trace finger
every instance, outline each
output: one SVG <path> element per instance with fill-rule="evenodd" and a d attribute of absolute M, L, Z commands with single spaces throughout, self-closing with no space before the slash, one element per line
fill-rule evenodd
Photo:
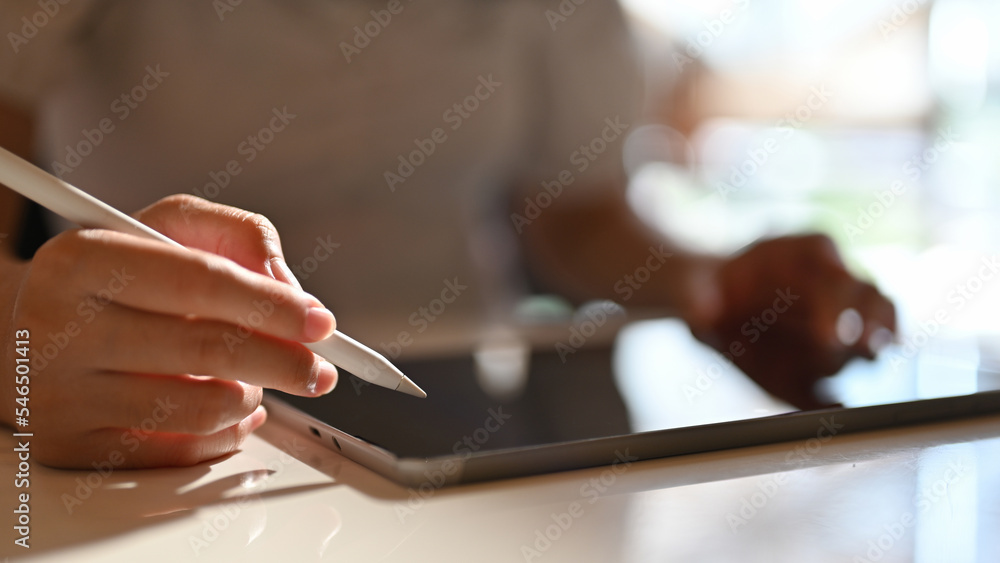
<path fill-rule="evenodd" d="M 44 262 L 52 268 L 51 277 L 58 279 L 70 274 L 83 293 L 82 298 L 95 310 L 114 302 L 140 310 L 179 316 L 194 315 L 200 318 L 222 321 L 237 325 L 252 325 L 253 329 L 279 338 L 301 341 L 314 341 L 327 337 L 335 328 L 334 317 L 311 296 L 288 285 L 249 271 L 229 260 L 206 252 L 188 250 L 124 234 L 99 230 L 79 230 L 60 237 L 58 244 L 45 250 L 55 258 Z"/>
<path fill-rule="evenodd" d="M 94 429 L 111 428 L 135 428 L 147 433 L 162 432 L 210 435 L 239 423 L 253 413 L 261 403 L 262 388 L 249 384 L 206 377 L 152 375 L 148 374 L 97 373 L 88 377 L 88 387 L 96 391 L 93 399 L 87 401 L 88 424 Z"/>
<path fill-rule="evenodd" d="M 870 284 L 855 281 L 851 285 L 851 298 L 839 315 L 836 324 L 836 332 L 841 343 L 845 345 L 851 357 L 862 357 L 873 360 L 876 350 L 873 344 L 879 339 L 884 339 L 882 332 L 891 331 L 895 326 L 895 313 L 892 304 L 882 296 L 875 287 Z"/>
<path fill-rule="evenodd" d="M 211 202 L 185 193 L 168 197 L 136 213 L 139 220 L 183 245 L 223 256 L 250 270 L 301 288 L 285 261 L 278 232 L 270 221 L 262 215 L 248 211 Z"/>
<path fill-rule="evenodd" d="M 873 286 L 866 284 L 858 299 L 858 308 L 865 320 L 864 329 L 860 342 L 869 357 L 874 357 L 874 355 L 891 342 L 896 330 L 896 313 L 894 305 Z"/>
<path fill-rule="evenodd" d="M 261 405 L 251 415 L 234 425 L 209 435 L 203 436 L 190 434 L 157 432 L 148 433 L 138 430 L 109 428 L 90 432 L 71 442 L 39 448 L 38 456 L 40 463 L 61 467 L 90 467 L 93 460 L 110 460 L 117 469 L 190 466 L 228 454 L 236 451 L 253 430 L 260 427 L 266 420 L 266 411 Z"/>
<path fill-rule="evenodd" d="M 822 408 L 826 404 L 817 398 L 814 390 L 817 381 L 827 374 L 832 360 L 828 359 L 828 354 L 821 354 L 806 342 L 801 342 L 803 331 L 798 331 L 797 335 L 785 333 L 769 334 L 767 339 L 762 339 L 753 346 L 745 347 L 745 353 L 736 359 L 736 364 L 741 369 L 765 390 L 774 396 L 800 409 Z"/>
<path fill-rule="evenodd" d="M 793 318 L 786 322 L 779 321 L 768 332 L 766 341 L 763 337 L 754 347 L 760 349 L 760 361 L 775 366 L 783 362 L 792 364 L 803 376 L 811 381 L 837 373 L 853 356 L 851 349 L 840 341 L 837 334 L 836 317 L 826 312 L 816 311 L 810 318 Z"/>
<path fill-rule="evenodd" d="M 835 287 L 822 289 L 812 294 L 811 298 L 815 300 L 811 308 L 798 311 L 795 313 L 808 315 L 805 320 L 807 327 L 806 332 L 818 348 L 838 355 L 849 349 L 844 340 L 851 340 L 850 335 L 844 333 L 845 316 L 844 311 L 851 308 L 852 301 L 843 287 Z"/>
<path fill-rule="evenodd" d="M 104 370 L 127 373 L 172 374 L 197 374 L 242 381 L 299 395 L 316 396 L 330 392 L 338 381 L 336 368 L 298 343 L 277 339 L 221 322 L 154 314 L 112 305 L 95 322 L 95 330 L 88 332 L 116 345 L 116 353 L 102 356 L 95 367 Z"/>
<path fill-rule="evenodd" d="M 865 323 L 864 319 L 859 311 L 852 306 L 843 310 L 839 315 L 836 322 L 836 332 L 838 340 L 845 346 L 850 347 L 854 346 L 860 341 L 865 328 Z"/>

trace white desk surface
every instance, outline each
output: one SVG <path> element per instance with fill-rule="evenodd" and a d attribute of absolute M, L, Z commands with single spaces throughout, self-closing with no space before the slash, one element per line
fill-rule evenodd
<path fill-rule="evenodd" d="M 79 483 L 100 478 L 92 472 L 55 470 L 31 464 L 31 550 L 13 546 L 14 439 L 3 431 L 0 458 L 3 542 L 0 555 L 10 561 L 325 561 L 634 562 L 660 561 L 945 562 L 1000 562 L 1000 415 L 935 424 L 837 436 L 824 444 L 788 443 L 633 463 L 617 475 L 605 467 L 436 490 L 425 500 L 271 420 L 249 439 L 241 453 L 191 468 L 112 472 L 70 513 L 62 495 L 88 495 Z"/>

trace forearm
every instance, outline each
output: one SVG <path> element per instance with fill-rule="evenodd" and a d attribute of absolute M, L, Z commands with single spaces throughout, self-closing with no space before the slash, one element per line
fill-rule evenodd
<path fill-rule="evenodd" d="M 535 275 L 573 300 L 610 299 L 628 306 L 653 307 L 686 317 L 703 308 L 703 303 L 717 302 L 710 279 L 721 258 L 691 252 L 670 241 L 665 235 L 647 227 L 638 220 L 618 190 L 604 190 L 607 195 L 585 201 L 567 201 L 555 203 L 530 224 L 523 226 L 521 235 L 525 257 Z"/>

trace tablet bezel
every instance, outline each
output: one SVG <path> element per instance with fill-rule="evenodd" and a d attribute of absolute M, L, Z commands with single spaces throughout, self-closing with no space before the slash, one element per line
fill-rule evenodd
<path fill-rule="evenodd" d="M 532 446 L 423 458 L 399 457 L 386 449 L 344 432 L 265 392 L 264 403 L 274 417 L 311 439 L 401 485 L 417 488 L 437 488 L 475 482 L 509 478 L 615 464 L 620 460 L 635 461 L 788 441 L 817 439 L 824 442 L 836 435 L 901 425 L 924 423 L 1000 412 L 1000 391 L 981 391 L 972 394 L 859 407 L 801 411 L 764 417 Z"/>

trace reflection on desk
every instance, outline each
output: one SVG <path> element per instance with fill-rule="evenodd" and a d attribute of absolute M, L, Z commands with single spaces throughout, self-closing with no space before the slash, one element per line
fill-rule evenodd
<path fill-rule="evenodd" d="M 0 554 L 16 561 L 31 554 L 34 561 L 457 561 L 811 561 L 900 561 L 994 562 L 1000 559 L 1000 451 L 1000 416 L 842 436 L 816 447 L 803 441 L 643 462 L 430 491 L 413 491 L 397 486 L 274 423 L 267 423 L 237 455 L 187 469 L 101 472 L 63 471 L 32 465 L 31 550 L 13 546 L 13 527 L 6 525 Z M 4 479 L 1 491 L 8 507 L 15 497 L 12 479 Z M 16 458 L 9 453 L 2 456 L 3 471 L 15 474 Z M 4 434 L 2 448 L 11 453 L 15 440 Z"/>

